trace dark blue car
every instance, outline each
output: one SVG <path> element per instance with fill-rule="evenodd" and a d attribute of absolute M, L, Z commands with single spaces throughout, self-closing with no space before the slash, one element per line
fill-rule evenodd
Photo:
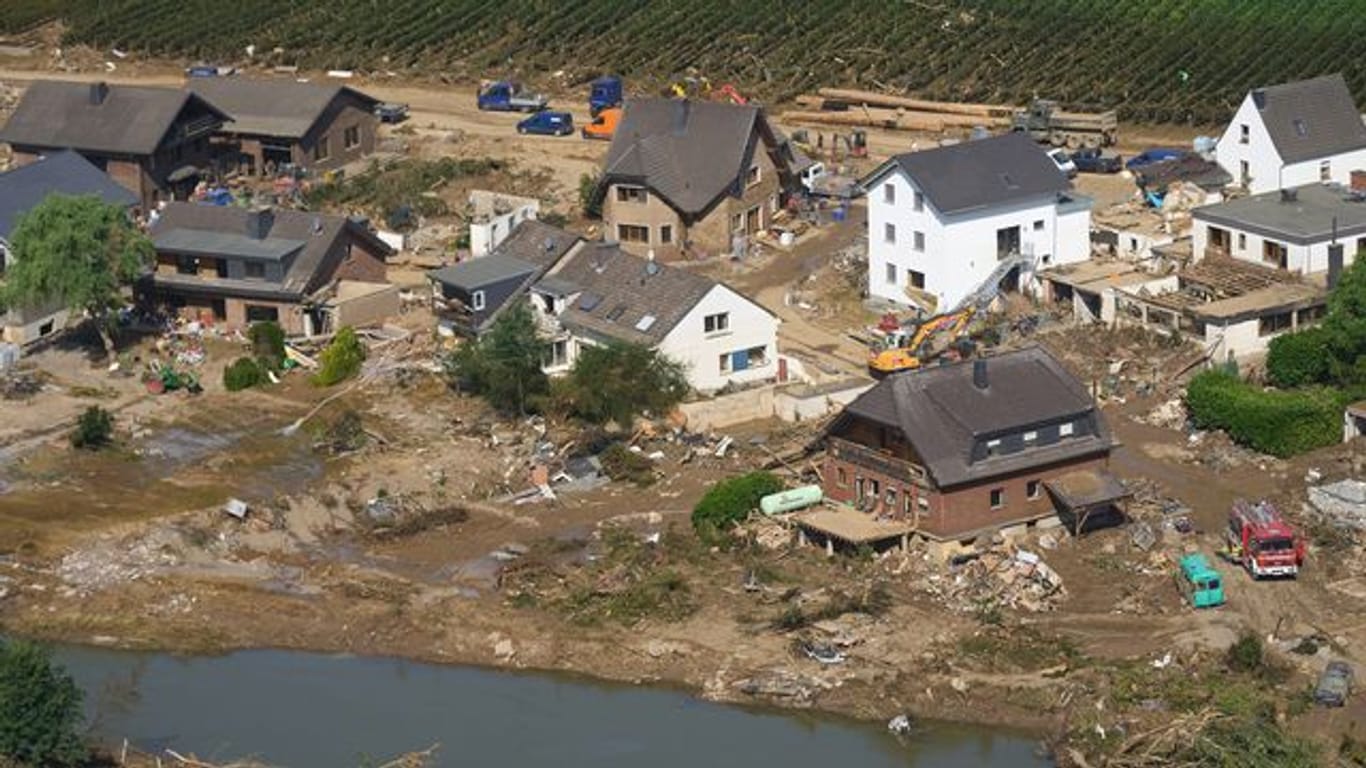
<path fill-rule="evenodd" d="M 1188 154 L 1185 150 L 1170 148 L 1156 148 L 1147 150 L 1133 157 L 1124 164 L 1127 169 L 1132 170 L 1156 163 L 1181 158 Z"/>
<path fill-rule="evenodd" d="M 522 134 L 532 134 L 562 136 L 571 134 L 574 130 L 572 117 L 571 113 L 555 111 L 540 111 L 524 119 L 517 124 L 517 131 Z"/>

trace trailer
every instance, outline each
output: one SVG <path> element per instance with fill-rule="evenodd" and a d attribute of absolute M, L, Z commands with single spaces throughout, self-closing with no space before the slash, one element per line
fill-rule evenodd
<path fill-rule="evenodd" d="M 605 110 L 622 106 L 624 97 L 623 88 L 623 83 L 620 77 L 609 75 L 594 79 L 590 85 L 590 92 L 588 103 L 591 117 L 596 117 Z"/>
<path fill-rule="evenodd" d="M 1012 131 L 1027 132 L 1037 141 L 1055 146 L 1077 147 L 1104 147 L 1116 145 L 1118 138 L 1118 114 L 1113 110 L 1097 113 L 1074 112 L 1060 109 L 1056 101 L 1036 98 L 1027 109 L 1016 112 L 1012 121 Z"/>

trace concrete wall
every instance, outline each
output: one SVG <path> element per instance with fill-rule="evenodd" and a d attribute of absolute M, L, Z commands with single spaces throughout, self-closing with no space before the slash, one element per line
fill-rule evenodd
<path fill-rule="evenodd" d="M 680 411 L 686 416 L 689 428 L 693 430 L 715 430 L 757 419 L 775 416 L 785 421 L 796 422 L 822 418 L 841 409 L 871 387 L 871 383 L 864 381 L 853 381 L 847 387 L 814 393 L 808 385 L 777 383 L 685 403 L 680 406 Z"/>
<path fill-rule="evenodd" d="M 1282 161 L 1249 93 L 1244 99 L 1216 146 L 1216 161 L 1233 176 L 1235 186 L 1242 183 L 1242 163 L 1246 161 L 1249 177 L 1247 188 L 1252 195 L 1284 188 L 1319 182 L 1321 178 L 1321 162 L 1329 162 L 1329 180 L 1344 184 L 1350 183 L 1350 171 L 1366 169 L 1366 149 L 1341 154 L 1283 166 Z M 1249 137 L 1246 143 L 1241 142 L 1241 124 L 1249 127 Z"/>
<path fill-rule="evenodd" d="M 471 222 L 469 226 L 470 244 L 470 251 L 473 258 L 487 255 L 503 241 L 517 225 L 524 221 L 537 219 L 539 205 L 537 201 L 530 202 L 514 207 L 507 213 L 490 217 L 485 221 Z"/>
<path fill-rule="evenodd" d="M 1280 336 L 1300 329 L 1301 310 L 1293 313 L 1291 327 L 1268 335 L 1262 335 L 1260 331 L 1260 318 L 1255 317 L 1225 324 L 1206 322 L 1204 339 L 1206 347 L 1212 354 L 1215 361 L 1223 361 L 1231 357 L 1239 360 L 1264 354 L 1268 351 L 1271 340 Z M 1269 314 L 1284 314 L 1278 312 Z"/>
<path fill-rule="evenodd" d="M 776 333 L 779 322 L 776 317 L 726 286 L 718 284 L 712 288 L 670 332 L 658 346 L 660 351 L 686 365 L 689 383 L 700 392 L 716 391 L 731 382 L 744 383 L 774 378 L 777 374 L 778 362 Z M 752 360 L 749 368 L 741 371 L 723 370 L 720 361 L 722 355 L 729 357 L 733 352 L 762 347 L 766 360 L 758 366 Z M 705 317 L 720 313 L 728 313 L 728 328 L 723 331 L 709 333 L 705 331 Z"/>
<path fill-rule="evenodd" d="M 5 313 L 0 313 L 0 341 L 15 344 L 23 347 L 66 329 L 71 319 L 71 313 L 58 302 L 53 302 L 50 306 L 23 310 L 11 310 Z"/>
<path fill-rule="evenodd" d="M 343 284 L 338 297 L 328 303 L 334 310 L 334 327 L 350 326 L 357 327 L 381 324 L 388 318 L 398 315 L 400 310 L 400 292 L 398 286 L 385 284 L 380 289 L 349 297 L 345 297 L 347 285 Z"/>
<path fill-rule="evenodd" d="M 1231 257 L 1241 260 L 1271 266 L 1269 262 L 1263 261 L 1263 250 L 1267 240 L 1287 246 L 1287 270 L 1307 275 L 1327 271 L 1329 239 L 1307 244 L 1299 244 L 1276 240 L 1253 232 L 1204 221 L 1195 220 L 1193 230 L 1193 240 L 1194 256 L 1196 260 L 1202 259 L 1210 242 L 1210 227 L 1223 229 L 1229 232 Z M 1366 248 L 1366 235 L 1341 236 L 1339 241 L 1344 247 L 1344 268 L 1352 264 L 1358 251 Z"/>

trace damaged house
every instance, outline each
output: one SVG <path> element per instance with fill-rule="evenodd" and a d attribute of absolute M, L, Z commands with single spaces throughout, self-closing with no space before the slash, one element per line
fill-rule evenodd
<path fill-rule="evenodd" d="M 836 511 L 823 510 L 798 518 L 807 534 L 858 546 L 915 534 L 939 541 L 966 541 L 1002 530 L 1020 529 L 1059 518 L 1077 531 L 1123 514 L 1119 507 L 1128 492 L 1107 470 L 1113 441 L 1105 420 L 1084 386 L 1042 347 L 1033 346 L 985 358 L 934 367 L 886 378 L 847 406 L 828 429 L 822 474 L 825 497 L 842 504 Z"/>
<path fill-rule="evenodd" d="M 761 107 L 667 99 L 638 99 L 628 101 L 605 160 L 595 195 L 600 204 L 608 239 L 617 240 L 626 251 L 643 256 L 652 250 L 660 260 L 674 260 L 687 254 L 708 255 L 741 252 L 747 239 L 768 228 L 787 195 L 801 188 L 795 174 L 795 157 L 791 144 L 772 127 Z"/>
<path fill-rule="evenodd" d="M 139 285 L 139 298 L 143 303 L 165 308 L 191 320 L 240 328 L 258 321 L 277 321 L 289 335 L 314 335 L 333 331 L 340 326 L 373 323 L 398 312 L 398 289 L 385 281 L 385 261 L 392 251 L 360 221 L 346 217 L 264 207 L 251 209 L 181 203 L 165 205 L 150 232 L 156 252 L 155 269 Z"/>

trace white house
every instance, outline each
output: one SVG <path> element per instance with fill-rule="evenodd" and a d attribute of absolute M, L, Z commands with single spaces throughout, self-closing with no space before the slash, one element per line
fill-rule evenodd
<path fill-rule="evenodd" d="M 1298 187 L 1254 195 L 1192 210 L 1194 259 L 1225 256 L 1307 275 L 1327 273 L 1350 265 L 1359 251 L 1366 250 L 1366 189 L 1355 191 L 1337 184 L 1310 183 Z"/>
<path fill-rule="evenodd" d="M 584 346 L 621 341 L 654 347 L 685 366 L 689 382 L 696 391 L 713 392 L 731 384 L 745 384 L 780 378 L 784 370 L 777 351 L 777 317 L 748 298 L 717 281 L 627 253 L 614 243 L 591 243 L 568 254 L 530 289 L 530 302 L 537 311 L 543 332 L 552 340 L 544 369 L 551 374 L 567 372 Z"/>
<path fill-rule="evenodd" d="M 1216 161 L 1234 177 L 1234 183 L 1255 194 L 1322 181 L 1346 183 L 1352 170 L 1366 170 L 1366 128 L 1341 73 L 1307 80 L 1255 89 L 1248 93 L 1216 146 Z"/>
<path fill-rule="evenodd" d="M 470 251 L 473 257 L 486 256 L 505 240 L 518 225 L 525 221 L 536 219 L 539 211 L 539 200 L 475 189 L 469 195 L 470 217 L 469 231 Z"/>
<path fill-rule="evenodd" d="M 1066 177 L 1040 147 L 1024 133 L 1011 134 L 895 156 L 863 180 L 868 199 L 869 291 L 873 297 L 941 312 L 950 310 L 989 280 L 1001 280 L 1005 290 L 1033 289 L 1037 270 L 1089 259 L 1090 199 L 1073 193 Z"/>

